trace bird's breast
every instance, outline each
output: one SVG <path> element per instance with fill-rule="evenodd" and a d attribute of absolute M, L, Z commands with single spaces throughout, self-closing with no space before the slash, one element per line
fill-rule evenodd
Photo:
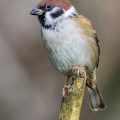
<path fill-rule="evenodd" d="M 78 65 L 82 65 L 89 66 L 92 70 L 95 66 L 95 61 L 96 63 L 94 52 L 92 48 L 92 41 L 88 40 L 92 38 L 86 38 L 83 33 L 83 30 L 79 28 L 75 27 L 75 25 L 74 21 L 68 20 L 65 21 L 57 26 L 56 30 L 53 30 L 43 29 L 43 40 L 46 50 L 47 48 L 48 54 L 48 55 L 50 59 L 56 68 L 60 71 L 66 73 L 71 70 L 73 66 Z"/>

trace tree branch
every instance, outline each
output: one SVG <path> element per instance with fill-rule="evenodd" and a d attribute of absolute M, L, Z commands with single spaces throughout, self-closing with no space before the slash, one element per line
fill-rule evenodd
<path fill-rule="evenodd" d="M 60 113 L 59 120 L 79 120 L 81 108 L 84 95 L 86 80 L 86 72 L 82 73 L 81 75 L 77 76 L 78 75 L 73 75 L 72 80 L 72 82 L 70 86 L 70 89 L 68 89 L 68 94 L 64 96 L 62 100 Z"/>

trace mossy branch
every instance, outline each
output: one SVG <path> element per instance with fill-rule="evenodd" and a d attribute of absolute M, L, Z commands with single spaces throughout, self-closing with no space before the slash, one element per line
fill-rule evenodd
<path fill-rule="evenodd" d="M 86 72 L 85 72 L 80 75 L 79 76 L 75 75 L 72 78 L 72 82 L 70 86 L 70 89 L 68 89 L 68 94 L 64 96 L 62 100 L 60 113 L 59 120 L 79 120 L 80 116 L 80 113 L 83 99 L 84 95 L 86 80 Z"/>

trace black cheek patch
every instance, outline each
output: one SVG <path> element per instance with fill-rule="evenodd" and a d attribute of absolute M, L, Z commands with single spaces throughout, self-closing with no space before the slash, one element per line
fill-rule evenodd
<path fill-rule="evenodd" d="M 62 15 L 64 12 L 63 10 L 60 10 L 56 11 L 56 12 L 51 14 L 51 17 L 56 18 Z"/>

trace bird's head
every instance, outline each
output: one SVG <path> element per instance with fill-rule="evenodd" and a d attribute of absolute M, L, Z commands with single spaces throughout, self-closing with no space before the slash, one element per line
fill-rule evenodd
<path fill-rule="evenodd" d="M 49 28 L 53 26 L 56 24 L 60 21 L 65 19 L 69 17 L 77 15 L 77 13 L 75 9 L 69 0 L 41 0 L 41 1 L 31 12 L 30 11 L 31 15 L 37 15 L 43 27 L 48 28 Z"/>

